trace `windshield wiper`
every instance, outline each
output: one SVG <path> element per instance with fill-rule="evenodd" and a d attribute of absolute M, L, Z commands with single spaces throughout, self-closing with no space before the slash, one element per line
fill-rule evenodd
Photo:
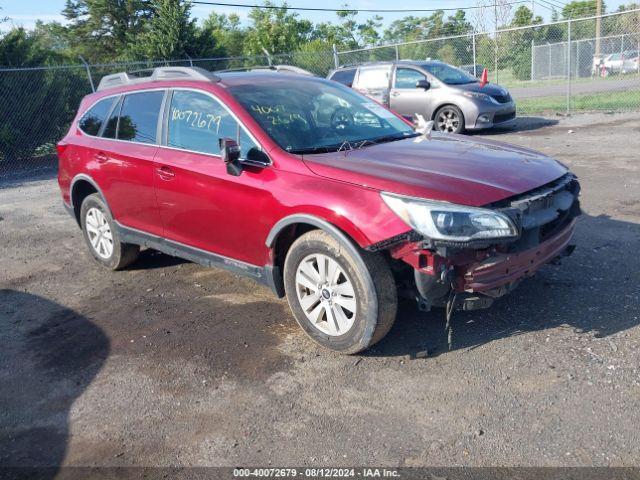
<path fill-rule="evenodd" d="M 310 154 L 322 152 L 323 153 L 328 153 L 337 151 L 341 151 L 345 146 L 345 145 L 351 147 L 348 149 L 354 149 L 348 141 L 343 142 L 334 144 L 312 147 L 288 150 L 291 154 Z"/>
<path fill-rule="evenodd" d="M 406 135 L 404 134 L 394 134 L 386 135 L 378 137 L 371 139 L 364 140 L 363 143 L 367 142 L 371 142 L 373 144 L 377 144 L 384 143 L 401 140 L 409 138 L 413 138 L 421 134 L 414 132 Z"/>
<path fill-rule="evenodd" d="M 377 137 L 370 139 L 366 139 L 355 141 L 350 141 L 346 140 L 340 143 L 328 145 L 297 149 L 287 150 L 293 154 L 312 154 L 322 152 L 322 153 L 339 152 L 345 150 L 350 150 L 359 149 L 369 145 L 373 145 L 406 139 L 407 138 L 413 138 L 421 134 L 415 132 L 407 135 L 403 134 L 394 134 Z"/>

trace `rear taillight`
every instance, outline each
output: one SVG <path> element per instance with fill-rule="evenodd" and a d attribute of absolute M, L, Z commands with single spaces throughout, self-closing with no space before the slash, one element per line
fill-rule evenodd
<path fill-rule="evenodd" d="M 66 142 L 62 141 L 56 145 L 56 149 L 59 156 L 63 155 L 68 145 Z"/>

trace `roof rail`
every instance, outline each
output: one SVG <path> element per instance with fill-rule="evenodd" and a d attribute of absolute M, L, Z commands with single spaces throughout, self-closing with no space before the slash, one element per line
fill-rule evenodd
<path fill-rule="evenodd" d="M 120 86 L 153 81 L 157 81 L 173 79 L 182 80 L 211 81 L 216 82 L 220 80 L 218 76 L 213 73 L 198 67 L 182 67 L 177 66 L 173 67 L 158 67 L 153 69 L 151 75 L 142 77 L 133 76 L 126 72 L 121 72 L 114 74 L 104 76 L 101 80 L 96 91 L 99 91 Z"/>
<path fill-rule="evenodd" d="M 266 70 L 278 72 L 291 73 L 309 76 L 315 76 L 314 74 L 302 68 L 290 65 L 286 65 L 268 65 L 260 66 L 240 67 L 216 71 L 216 73 L 226 73 L 248 71 L 253 71 Z"/>

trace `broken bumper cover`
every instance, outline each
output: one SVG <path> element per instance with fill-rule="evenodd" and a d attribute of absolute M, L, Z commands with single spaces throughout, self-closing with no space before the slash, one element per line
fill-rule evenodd
<path fill-rule="evenodd" d="M 569 245 L 575 228 L 576 219 L 573 219 L 566 227 L 557 234 L 533 248 L 518 253 L 499 253 L 477 263 L 465 266 L 455 289 L 460 292 L 477 293 L 482 293 L 492 297 L 497 297 L 506 293 L 522 279 L 531 276 L 543 265 L 564 254 L 570 253 L 571 249 Z"/>

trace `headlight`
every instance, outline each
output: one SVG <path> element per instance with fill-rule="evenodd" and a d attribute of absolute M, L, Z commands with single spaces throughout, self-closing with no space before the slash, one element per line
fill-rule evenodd
<path fill-rule="evenodd" d="M 415 230 L 430 239 L 457 242 L 468 242 L 476 240 L 501 239 L 511 239 L 518 236 L 518 230 L 510 218 L 499 212 L 487 209 L 470 207 L 442 202 L 430 201 L 388 193 L 381 193 L 382 199 L 401 219 Z"/>
<path fill-rule="evenodd" d="M 494 103 L 499 103 L 489 95 L 483 93 L 466 91 L 467 92 L 462 92 L 463 95 L 467 97 L 479 100 L 486 101 Z"/>

